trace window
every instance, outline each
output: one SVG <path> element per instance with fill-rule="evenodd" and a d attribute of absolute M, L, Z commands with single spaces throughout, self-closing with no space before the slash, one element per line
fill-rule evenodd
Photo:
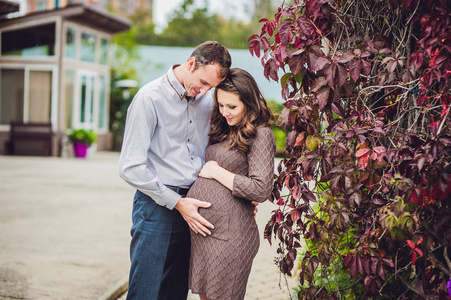
<path fill-rule="evenodd" d="M 80 107 L 80 115 L 79 122 L 88 126 L 91 127 L 93 123 L 94 99 L 94 75 L 88 74 L 81 76 L 81 85 L 80 89 L 81 93 L 80 102 L 79 109 Z"/>
<path fill-rule="evenodd" d="M 41 11 L 46 10 L 47 6 L 47 0 L 37 0 L 37 11 Z"/>
<path fill-rule="evenodd" d="M 65 57 L 75 59 L 76 57 L 76 33 L 75 29 L 68 27 L 66 31 L 66 36 L 65 53 Z"/>
<path fill-rule="evenodd" d="M 99 90 L 100 88 L 99 95 L 99 107 L 98 124 L 98 128 L 101 129 L 105 129 L 106 127 L 106 120 L 108 119 L 107 112 L 107 96 L 106 89 L 107 87 L 106 76 L 102 75 L 99 78 Z"/>
<path fill-rule="evenodd" d="M 100 59 L 99 63 L 103 65 L 107 65 L 108 61 L 108 40 L 105 38 L 101 38 L 100 43 Z"/>
<path fill-rule="evenodd" d="M 72 128 L 73 124 L 72 123 L 72 114 L 74 94 L 75 70 L 66 70 L 65 73 L 65 83 L 64 81 L 65 87 L 65 121 L 64 125 L 65 127 L 64 129 Z"/>
<path fill-rule="evenodd" d="M 0 124 L 4 125 L 8 125 L 12 121 L 23 121 L 24 105 L 24 80 L 25 74 L 24 70 L 10 69 L 1 69 L 0 78 Z"/>
<path fill-rule="evenodd" d="M 45 25 L 35 26 L 28 28 L 3 32 L 1 38 L 1 56 L 55 56 L 55 23 Z"/>
<path fill-rule="evenodd" d="M 95 53 L 96 39 L 95 35 L 86 33 L 87 32 L 83 32 L 81 36 L 81 59 L 82 61 L 91 62 L 95 62 Z"/>
<path fill-rule="evenodd" d="M 46 122 L 50 120 L 50 115 L 52 92 L 52 71 L 33 71 L 35 70 L 29 72 L 29 86 L 28 121 L 42 122 Z"/>

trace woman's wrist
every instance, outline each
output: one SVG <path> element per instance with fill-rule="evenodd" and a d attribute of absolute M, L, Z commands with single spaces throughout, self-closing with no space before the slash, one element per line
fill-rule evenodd
<path fill-rule="evenodd" d="M 221 173 L 224 169 L 218 165 L 215 165 L 215 167 L 212 174 L 213 175 L 213 179 L 220 181 L 217 179 L 221 178 Z"/>

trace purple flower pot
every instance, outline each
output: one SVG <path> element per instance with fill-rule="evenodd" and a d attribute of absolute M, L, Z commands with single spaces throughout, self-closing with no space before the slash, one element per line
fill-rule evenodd
<path fill-rule="evenodd" d="M 75 157 L 80 158 L 85 158 L 87 154 L 87 151 L 89 147 L 89 145 L 81 143 L 75 142 L 73 143 L 74 149 L 74 153 Z"/>

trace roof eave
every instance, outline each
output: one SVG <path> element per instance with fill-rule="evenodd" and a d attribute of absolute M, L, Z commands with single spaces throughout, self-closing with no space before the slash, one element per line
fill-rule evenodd
<path fill-rule="evenodd" d="M 118 16 L 111 13 L 82 4 L 75 4 L 64 7 L 46 11 L 35 12 L 24 16 L 15 18 L 2 20 L 1 27 L 26 21 L 45 18 L 47 17 L 60 16 L 64 19 L 85 25 L 112 34 L 129 30 L 131 26 L 131 21 Z"/>

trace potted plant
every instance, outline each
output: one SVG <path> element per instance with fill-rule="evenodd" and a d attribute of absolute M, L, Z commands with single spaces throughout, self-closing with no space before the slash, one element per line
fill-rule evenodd
<path fill-rule="evenodd" d="M 74 153 L 76 157 L 80 157 L 82 158 L 86 157 L 87 151 L 90 146 L 97 140 L 97 136 L 94 132 L 93 130 L 79 129 L 72 129 L 70 133 L 68 134 L 68 138 L 72 143 L 74 147 Z"/>

